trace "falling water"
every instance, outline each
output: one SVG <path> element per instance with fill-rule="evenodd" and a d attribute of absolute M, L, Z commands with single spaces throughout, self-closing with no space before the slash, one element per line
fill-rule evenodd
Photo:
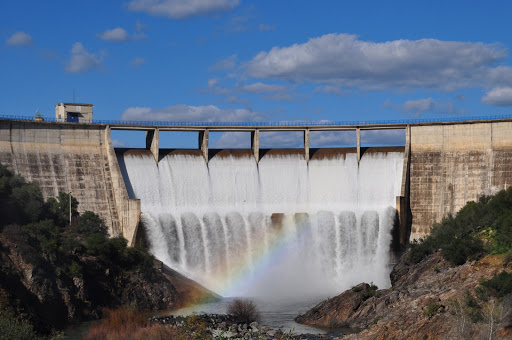
<path fill-rule="evenodd" d="M 356 155 L 352 153 L 340 153 L 335 157 L 311 160 L 308 165 L 300 154 L 277 154 L 265 155 L 258 164 L 249 156 L 215 156 L 207 164 L 201 155 L 172 153 L 163 157 L 157 165 L 151 153 L 142 152 L 117 153 L 132 197 L 141 199 L 142 219 L 150 245 L 150 251 L 160 260 L 216 292 L 227 296 L 242 295 L 269 297 L 288 297 L 336 294 L 362 281 L 375 283 L 381 288 L 389 285 L 388 253 L 391 240 L 391 230 L 396 214 L 395 203 L 401 187 L 403 152 L 379 152 L 365 153 L 358 166 Z"/>

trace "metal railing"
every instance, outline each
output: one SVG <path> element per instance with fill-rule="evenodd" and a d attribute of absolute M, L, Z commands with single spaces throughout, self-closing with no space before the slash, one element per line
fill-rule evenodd
<path fill-rule="evenodd" d="M 139 121 L 117 120 L 92 120 L 92 124 L 119 125 L 139 125 L 162 126 L 186 126 L 209 127 L 262 127 L 317 126 L 347 126 L 382 125 L 395 125 L 406 124 L 429 123 L 455 122 L 466 121 L 476 121 L 497 120 L 512 119 L 512 115 L 494 115 L 490 116 L 474 116 L 437 118 L 415 119 L 389 120 L 348 121 L 282 121 L 250 122 L 192 122 L 170 121 Z M 32 116 L 0 115 L 0 120 L 10 120 L 33 121 L 36 119 Z M 56 122 L 57 120 L 53 117 L 44 117 L 44 121 L 49 122 Z"/>

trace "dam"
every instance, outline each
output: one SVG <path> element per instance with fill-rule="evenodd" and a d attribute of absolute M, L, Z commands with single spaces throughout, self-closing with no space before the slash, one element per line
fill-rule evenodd
<path fill-rule="evenodd" d="M 427 235 L 431 225 L 449 214 L 454 214 L 467 202 L 508 187 L 512 181 L 512 118 L 497 119 L 439 122 L 367 122 L 351 124 L 320 124 L 282 123 L 244 124 L 196 123 L 184 124 L 103 122 L 87 123 L 36 122 L 19 119 L 0 119 L 0 161 L 27 179 L 40 185 L 45 197 L 55 196 L 60 192 L 71 192 L 80 202 L 79 210 L 93 210 L 104 218 L 112 235 L 122 234 L 133 245 L 145 236 L 149 241 L 151 250 L 159 259 L 214 289 L 229 286 L 235 293 L 256 293 L 268 286 L 279 288 L 284 294 L 296 282 L 312 285 L 305 277 L 317 277 L 324 285 L 318 288 L 336 292 L 336 283 L 343 279 L 345 286 L 368 280 L 385 287 L 386 267 L 391 242 L 395 250 L 403 250 L 409 240 Z M 316 131 L 356 131 L 356 148 L 309 149 L 309 134 Z M 264 131 L 303 131 L 305 147 L 298 149 L 259 149 L 259 134 Z M 361 130 L 404 129 L 405 147 L 362 148 L 360 140 Z M 251 132 L 251 150 L 211 150 L 208 144 L 209 132 L 242 131 Z M 198 135 L 197 150 L 161 149 L 158 145 L 160 131 L 195 131 Z M 146 130 L 146 149 L 113 149 L 110 133 L 115 130 Z M 283 264 L 271 268 L 274 275 L 264 276 L 260 269 L 278 261 Z M 298 264 L 302 269 L 298 272 L 285 270 Z M 289 291 L 296 295 L 304 292 Z"/>

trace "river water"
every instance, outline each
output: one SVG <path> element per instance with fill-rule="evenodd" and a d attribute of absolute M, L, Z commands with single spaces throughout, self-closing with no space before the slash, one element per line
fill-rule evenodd
<path fill-rule="evenodd" d="M 259 299 L 252 299 L 257 305 L 262 317 L 262 319 L 260 323 L 274 329 L 281 329 L 285 332 L 292 332 L 296 334 L 302 334 L 306 333 L 317 334 L 322 334 L 327 332 L 322 329 L 296 323 L 293 319 L 298 315 L 302 314 L 316 305 L 320 300 L 308 300 L 295 302 L 285 301 L 267 301 Z M 235 298 L 224 298 L 218 301 L 188 307 L 167 313 L 176 316 L 186 316 L 194 314 L 226 314 L 228 306 Z"/>

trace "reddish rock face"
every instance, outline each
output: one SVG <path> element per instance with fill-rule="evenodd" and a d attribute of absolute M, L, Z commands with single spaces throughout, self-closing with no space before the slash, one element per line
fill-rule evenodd
<path fill-rule="evenodd" d="M 464 300 L 468 291 L 472 296 L 481 279 L 489 279 L 502 270 L 512 270 L 512 264 L 505 265 L 498 257 L 486 257 L 477 262 L 452 268 L 439 254 L 435 254 L 416 265 L 408 265 L 404 256 L 391 273 L 392 288 L 374 291 L 369 284 L 362 283 L 333 298 L 324 301 L 296 319 L 297 322 L 316 326 L 358 328 L 364 330 L 357 334 L 347 335 L 342 339 L 386 339 L 390 338 L 405 339 L 481 338 L 487 332 L 493 332 L 493 337 L 509 339 L 512 328 L 512 318 L 507 318 L 508 313 L 512 316 L 512 296 L 508 296 L 503 302 L 481 302 L 483 314 L 480 322 L 475 323 L 470 320 Z M 490 319 L 484 314 L 491 310 L 495 311 L 494 322 L 491 330 Z"/>

